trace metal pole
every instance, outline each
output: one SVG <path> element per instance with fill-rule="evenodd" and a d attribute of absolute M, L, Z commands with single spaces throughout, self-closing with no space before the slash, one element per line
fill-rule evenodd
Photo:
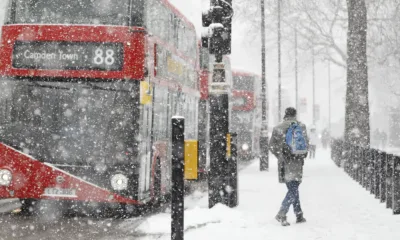
<path fill-rule="evenodd" d="M 393 161 L 394 155 L 390 154 L 387 155 L 386 170 L 386 208 L 392 208 L 393 196 L 392 197 L 393 191 L 392 192 L 393 181 Z"/>
<path fill-rule="evenodd" d="M 278 119 L 279 117 L 278 121 L 281 121 L 282 116 L 281 113 L 282 109 L 281 100 L 281 0 L 278 0 Z"/>
<path fill-rule="evenodd" d="M 314 48 L 312 48 L 312 81 L 313 81 L 312 83 L 313 87 L 312 85 L 313 91 L 313 125 L 315 125 L 316 121 L 315 104 L 315 57 Z"/>
<path fill-rule="evenodd" d="M 203 26 L 208 26 L 212 23 L 219 27 L 214 27 L 212 35 L 208 37 L 210 54 L 215 54 L 215 61 L 212 76 L 212 80 L 209 84 L 209 118 L 210 126 L 209 130 L 210 142 L 210 166 L 208 182 L 209 190 L 209 208 L 212 208 L 215 204 L 220 203 L 232 207 L 237 205 L 237 184 L 232 182 L 237 180 L 237 165 L 229 161 L 237 160 L 232 158 L 231 151 L 229 127 L 230 114 L 229 101 L 230 83 L 226 81 L 225 74 L 225 66 L 223 62 L 223 56 L 230 54 L 231 50 L 231 24 L 233 13 L 232 0 L 211 0 L 211 8 L 207 13 L 203 14 Z"/>
<path fill-rule="evenodd" d="M 226 169 L 229 164 L 227 157 L 227 137 L 229 133 L 229 107 L 228 84 L 225 79 L 225 73 L 224 64 L 220 63 L 214 63 L 213 76 L 209 94 L 210 122 L 209 137 L 210 135 L 210 167 L 208 184 L 209 186 L 209 209 L 216 205 L 214 204 L 221 203 L 228 206 L 229 194 L 226 190 L 228 185 L 229 177 L 224 173 L 227 173 Z"/>
<path fill-rule="evenodd" d="M 297 33 L 297 26 L 295 29 L 295 87 L 296 95 L 295 93 L 296 99 L 296 107 L 297 111 L 299 111 L 298 100 L 298 50 Z"/>
<path fill-rule="evenodd" d="M 173 117 L 172 120 L 172 188 L 171 211 L 171 240 L 184 240 L 184 117 Z"/>
<path fill-rule="evenodd" d="M 266 60 L 265 37 L 265 4 L 264 0 L 261 0 L 261 36 L 262 50 L 261 48 L 262 56 L 262 93 L 261 97 L 262 99 L 262 124 L 260 140 L 260 148 L 261 152 L 260 163 L 260 171 L 268 171 L 269 167 L 268 136 L 268 131 L 267 108 L 267 104 L 266 81 L 266 74 L 265 70 Z"/>
<path fill-rule="evenodd" d="M 328 62 L 328 76 L 329 86 L 328 84 L 329 92 L 329 113 L 328 117 L 329 119 L 329 134 L 331 134 L 331 65 L 329 60 Z"/>

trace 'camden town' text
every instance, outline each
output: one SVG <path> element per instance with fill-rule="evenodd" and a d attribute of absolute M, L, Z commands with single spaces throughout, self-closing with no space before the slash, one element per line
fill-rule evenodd
<path fill-rule="evenodd" d="M 70 53 L 72 54 L 66 53 L 62 52 L 64 51 L 58 50 L 58 53 L 54 53 L 40 52 L 42 53 L 36 52 L 31 52 L 28 50 L 27 49 L 24 53 L 24 57 L 27 59 L 42 60 L 66 60 L 75 61 L 79 60 L 79 55 L 75 53 Z"/>

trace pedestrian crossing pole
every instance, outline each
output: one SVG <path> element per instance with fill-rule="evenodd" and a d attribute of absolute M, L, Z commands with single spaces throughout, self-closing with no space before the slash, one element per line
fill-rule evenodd
<path fill-rule="evenodd" d="M 218 203 L 222 203 L 228 206 L 236 206 L 237 202 L 232 204 L 232 200 L 237 194 L 237 184 L 234 183 L 235 179 L 231 177 L 237 175 L 234 168 L 229 167 L 233 165 L 229 162 L 237 159 L 231 157 L 231 147 L 230 143 L 231 139 L 229 131 L 229 124 L 230 116 L 229 105 L 230 83 L 227 82 L 225 76 L 225 67 L 223 63 L 223 56 L 231 54 L 231 30 L 233 11 L 232 4 L 232 0 L 211 0 L 211 7 L 209 11 L 203 13 L 202 19 L 203 27 L 209 27 L 209 31 L 207 35 L 202 37 L 202 45 L 209 49 L 210 54 L 215 55 L 216 62 L 214 63 L 212 79 L 209 85 L 209 104 L 210 112 L 209 116 L 210 124 L 209 134 L 210 138 L 210 168 L 208 176 L 209 196 L 209 209 Z"/>

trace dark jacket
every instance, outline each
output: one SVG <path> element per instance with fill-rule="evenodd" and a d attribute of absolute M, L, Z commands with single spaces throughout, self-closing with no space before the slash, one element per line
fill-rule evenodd
<path fill-rule="evenodd" d="M 306 127 L 303 123 L 299 122 L 294 118 L 287 118 L 280 124 L 276 126 L 273 130 L 271 138 L 269 144 L 269 148 L 271 152 L 275 155 L 278 160 L 279 182 L 283 183 L 284 182 L 297 181 L 302 182 L 304 159 L 306 156 L 294 156 L 289 153 L 283 151 L 286 145 L 285 141 L 286 133 L 289 127 L 292 122 L 297 121 L 303 130 L 303 134 L 306 138 L 307 146 L 309 146 L 309 139 L 307 135 L 307 131 Z"/>

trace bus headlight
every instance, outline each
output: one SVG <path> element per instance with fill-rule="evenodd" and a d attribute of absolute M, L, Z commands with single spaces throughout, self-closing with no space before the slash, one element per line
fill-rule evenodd
<path fill-rule="evenodd" d="M 12 174 L 9 170 L 5 169 L 0 169 L 0 186 L 9 186 L 12 180 Z"/>
<path fill-rule="evenodd" d="M 124 175 L 120 173 L 116 174 L 111 177 L 111 185 L 113 189 L 117 191 L 126 190 L 128 186 L 128 178 Z"/>
<path fill-rule="evenodd" d="M 247 145 L 246 143 L 242 145 L 242 150 L 247 151 L 249 148 L 248 143 Z"/>
<path fill-rule="evenodd" d="M 100 173 L 104 173 L 107 169 L 107 168 L 106 164 L 102 163 L 96 163 L 95 167 L 94 168 L 96 172 Z"/>

